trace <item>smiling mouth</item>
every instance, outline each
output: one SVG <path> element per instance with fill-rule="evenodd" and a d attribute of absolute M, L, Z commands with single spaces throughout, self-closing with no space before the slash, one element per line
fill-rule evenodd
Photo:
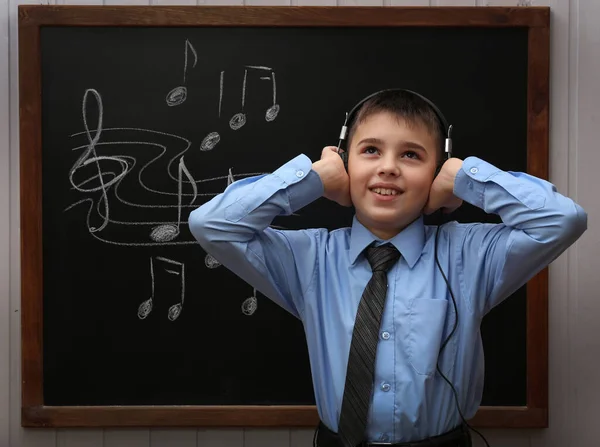
<path fill-rule="evenodd" d="M 401 192 L 397 190 L 393 189 L 383 188 L 371 188 L 370 190 L 375 193 L 382 196 L 395 196 L 401 194 Z"/>

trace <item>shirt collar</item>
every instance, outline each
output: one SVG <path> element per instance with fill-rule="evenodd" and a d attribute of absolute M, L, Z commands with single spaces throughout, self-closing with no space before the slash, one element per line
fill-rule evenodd
<path fill-rule="evenodd" d="M 410 268 L 414 266 L 421 254 L 424 246 L 425 238 L 425 232 L 423 216 L 419 217 L 398 234 L 390 240 L 385 242 L 391 242 L 398 250 L 406 261 Z M 373 242 L 384 242 L 384 241 L 374 235 L 356 219 L 354 215 L 350 239 L 350 244 L 349 255 L 351 264 L 355 263 L 358 257 L 363 251 L 368 246 Z"/>

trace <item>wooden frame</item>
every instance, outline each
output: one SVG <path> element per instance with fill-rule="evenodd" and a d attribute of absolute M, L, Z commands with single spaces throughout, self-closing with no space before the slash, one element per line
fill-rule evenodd
<path fill-rule="evenodd" d="M 42 197 L 42 176 L 40 27 L 49 25 L 62 26 L 309 26 L 315 27 L 362 26 L 393 27 L 397 26 L 524 27 L 528 29 L 527 146 L 527 172 L 544 179 L 548 178 L 549 96 L 549 35 L 550 9 L 545 7 L 519 8 L 477 7 L 232 7 L 43 6 L 20 5 L 19 10 L 21 231 L 22 305 L 22 425 L 26 427 L 53 427 L 160 426 L 183 427 L 206 426 L 259 426 L 314 427 L 319 420 L 314 406 L 263 406 L 63 407 L 45 406 L 43 396 L 43 370 Z M 527 284 L 527 405 L 522 407 L 481 407 L 471 423 L 477 427 L 546 427 L 548 421 L 548 276 L 545 268 Z"/>

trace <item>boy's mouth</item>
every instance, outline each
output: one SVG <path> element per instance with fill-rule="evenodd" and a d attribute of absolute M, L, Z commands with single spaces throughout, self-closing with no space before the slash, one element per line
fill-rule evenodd
<path fill-rule="evenodd" d="M 395 196 L 400 193 L 399 192 L 398 190 L 387 188 L 382 188 L 376 187 L 378 188 L 371 188 L 370 190 L 375 193 L 379 195 L 386 196 Z"/>
<path fill-rule="evenodd" d="M 378 183 L 371 185 L 368 189 L 374 193 L 375 197 L 386 200 L 391 200 L 403 193 L 403 191 L 395 185 L 391 183 Z"/>

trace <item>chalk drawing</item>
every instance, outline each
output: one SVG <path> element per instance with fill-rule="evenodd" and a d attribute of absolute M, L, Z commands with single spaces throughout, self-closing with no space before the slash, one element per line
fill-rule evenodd
<path fill-rule="evenodd" d="M 191 43 L 186 38 L 185 45 L 184 58 L 184 62 L 183 85 L 175 87 L 168 93 L 166 97 L 166 101 L 167 105 L 171 107 L 181 105 L 187 98 L 187 93 L 186 80 L 188 65 L 188 49 L 193 53 L 194 59 L 193 68 L 195 67 L 198 61 L 198 57 L 196 51 Z"/>
<path fill-rule="evenodd" d="M 164 270 L 169 273 L 180 277 L 181 289 L 181 293 L 179 301 L 177 303 L 170 306 L 167 313 L 167 318 L 171 321 L 175 321 L 180 315 L 183 309 L 185 294 L 185 267 L 183 263 L 163 257 L 157 256 L 156 260 L 167 264 Z M 151 295 L 150 298 L 139 305 L 137 314 L 139 319 L 146 319 L 153 309 L 155 297 L 155 269 L 153 259 L 151 256 L 150 261 L 151 291 Z"/>

